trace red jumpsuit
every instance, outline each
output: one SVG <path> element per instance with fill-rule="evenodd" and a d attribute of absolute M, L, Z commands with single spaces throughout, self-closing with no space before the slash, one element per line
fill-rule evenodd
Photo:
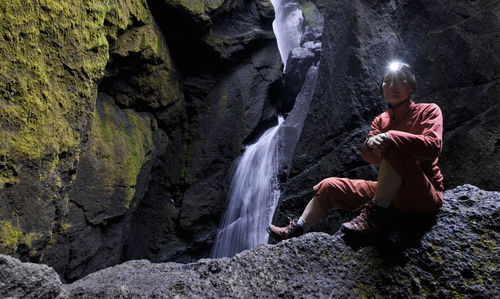
<path fill-rule="evenodd" d="M 387 132 L 392 142 L 391 146 L 381 155 L 377 155 L 367 148 L 365 141 L 362 147 L 362 158 L 369 163 L 378 164 L 385 158 L 396 171 L 402 179 L 402 184 L 396 196 L 391 200 L 391 205 L 403 212 L 414 213 L 436 213 L 442 205 L 443 193 L 443 177 L 437 164 L 439 155 L 442 149 L 443 122 L 440 108 L 435 104 L 415 104 L 410 98 L 396 108 L 390 108 L 375 118 L 372 124 L 368 137 Z M 377 184 L 377 182 L 342 178 L 327 178 L 314 187 L 315 194 L 321 206 L 325 209 L 337 208 L 347 210 L 355 209 L 373 198 Z"/>

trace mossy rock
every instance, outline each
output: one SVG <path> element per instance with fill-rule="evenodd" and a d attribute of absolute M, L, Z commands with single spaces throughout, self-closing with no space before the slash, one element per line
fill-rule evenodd
<path fill-rule="evenodd" d="M 82 139 L 82 130 L 90 119 L 96 97 L 97 83 L 104 75 L 104 70 L 109 58 L 109 39 L 135 22 L 145 22 L 148 12 L 144 2 L 131 4 L 131 1 L 53 1 L 45 0 L 26 2 L 7 0 L 0 3 L 0 94 L 0 128 L 3 133 L 0 139 L 0 154 L 11 168 L 10 173 L 4 169 L 0 178 L 0 189 L 7 183 L 13 184 L 18 182 L 12 178 L 15 166 L 25 159 L 33 160 L 60 153 L 77 151 Z"/>
<path fill-rule="evenodd" d="M 71 200 L 84 207 L 87 219 L 90 223 L 97 225 L 110 218 L 122 215 L 127 211 L 134 195 L 137 178 L 142 167 L 151 157 L 153 142 L 153 118 L 146 114 L 140 114 L 131 110 L 122 110 L 115 105 L 112 98 L 101 94 L 98 99 L 97 106 L 92 122 L 92 127 L 89 140 L 86 148 L 82 154 L 77 172 L 77 176 L 70 196 Z"/>
<path fill-rule="evenodd" d="M 221 7 L 225 0 L 163 0 L 166 4 L 192 16 L 204 16 L 208 19 L 208 14 L 220 7 Z"/>
<path fill-rule="evenodd" d="M 100 114 L 94 114 L 99 83 L 104 76 L 110 55 L 110 45 L 132 26 L 146 26 L 152 22 L 146 1 L 110 0 L 83 1 L 79 0 L 58 1 L 46 0 L 26 1 L 6 0 L 0 2 L 0 132 L 0 252 L 31 259 L 31 255 L 37 255 L 32 261 L 45 261 L 51 257 L 44 256 L 45 249 L 55 244 L 57 239 L 68 234 L 71 224 L 65 222 L 69 199 L 67 193 L 74 181 L 81 150 L 96 131 L 93 126 L 100 123 L 94 119 Z M 150 118 L 145 121 L 141 115 L 125 112 L 125 120 L 133 127 L 132 132 L 114 144 L 124 148 L 126 161 L 121 163 L 122 168 L 112 175 L 118 176 L 125 185 L 121 204 L 126 207 L 134 194 L 135 179 L 148 153 L 142 152 L 144 144 L 150 151 L 152 142 Z M 168 52 L 160 49 L 159 37 L 149 36 L 145 45 L 137 51 L 162 53 L 161 63 L 167 60 Z M 156 44 L 153 48 L 148 45 L 150 40 Z M 107 144 L 103 141 L 103 152 Z"/>
<path fill-rule="evenodd" d="M 110 62 L 107 68 L 108 75 L 101 83 L 100 88 L 113 96 L 119 105 L 129 107 L 146 106 L 153 109 L 165 107 L 176 101 L 183 99 L 180 84 L 180 77 L 172 61 L 168 47 L 158 28 L 153 24 L 148 24 L 131 28 L 117 38 L 110 50 Z"/>
<path fill-rule="evenodd" d="M 41 238 L 41 234 L 30 232 L 29 233 L 23 232 L 19 224 L 13 226 L 12 222 L 4 220 L 0 220 L 0 253 L 13 255 L 15 253 L 19 245 L 24 245 L 29 248 L 34 240 Z M 37 251 L 33 251 L 29 253 L 34 255 Z"/>

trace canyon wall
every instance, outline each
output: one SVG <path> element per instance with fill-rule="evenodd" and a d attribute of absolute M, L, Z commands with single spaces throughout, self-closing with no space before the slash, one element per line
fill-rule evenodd
<path fill-rule="evenodd" d="M 0 3 L 0 251 L 26 261 L 48 264 L 56 270 L 64 281 L 73 281 L 94 271 L 131 259 L 148 259 L 154 262 L 172 261 L 189 262 L 208 255 L 226 202 L 226 175 L 246 144 L 253 142 L 263 131 L 277 122 L 277 115 L 289 112 L 300 89 L 295 80 L 301 75 L 290 68 L 283 79 L 281 59 L 272 30 L 273 8 L 268 0 L 161 1 L 131 0 L 63 1 L 40 0 L 27 2 L 5 0 Z M 284 188 L 277 219 L 282 222 L 300 212 L 312 195 L 312 186 L 326 176 L 376 179 L 376 168 L 360 160 L 360 148 L 373 118 L 387 108 L 378 88 L 386 64 L 396 57 L 414 66 L 418 84 L 415 102 L 435 102 L 442 108 L 445 123 L 444 148 L 440 161 L 447 189 L 468 182 L 486 190 L 500 190 L 498 149 L 500 144 L 498 69 L 499 4 L 494 1 L 405 1 L 315 1 L 300 1 L 306 19 L 314 24 L 312 2 L 324 14 L 323 44 L 311 43 L 304 59 L 319 59 L 318 75 L 307 115 L 295 150 L 289 150 L 290 166 L 281 176 Z"/>
<path fill-rule="evenodd" d="M 0 5 L 0 93 L 1 137 L 0 156 L 0 251 L 27 261 L 50 264 L 66 280 L 70 281 L 126 259 L 145 258 L 156 261 L 178 259 L 187 261 L 207 254 L 226 200 L 224 178 L 233 161 L 241 152 L 244 144 L 262 125 L 276 121 L 278 103 L 269 95 L 272 84 L 280 80 L 282 66 L 271 25 L 275 14 L 269 1 L 167 1 L 67 1 L 63 3 L 42 0 L 33 2 L 3 1 Z"/>

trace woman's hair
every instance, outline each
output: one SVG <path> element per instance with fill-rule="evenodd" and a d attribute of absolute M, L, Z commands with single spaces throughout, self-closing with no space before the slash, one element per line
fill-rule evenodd
<path fill-rule="evenodd" d="M 382 84 L 385 82 L 395 82 L 400 83 L 406 81 L 410 86 L 414 90 L 410 93 L 415 93 L 417 89 L 416 79 L 413 73 L 413 70 L 410 65 L 400 62 L 392 62 L 388 67 L 386 72 L 384 75 L 380 84 L 380 90 L 383 97 Z"/>

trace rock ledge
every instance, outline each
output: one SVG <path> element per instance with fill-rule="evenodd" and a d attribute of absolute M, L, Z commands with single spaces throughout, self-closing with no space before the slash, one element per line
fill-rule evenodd
<path fill-rule="evenodd" d="M 274 245 L 261 245 L 241 253 L 230 259 L 206 259 L 190 264 L 167 263 L 155 264 L 145 260 L 132 261 L 99 271 L 64 287 L 71 297 L 115 297 L 122 298 L 187 296 L 191 298 L 211 298 L 230 297 L 234 298 L 267 297 L 376 297 L 380 296 L 403 297 L 454 297 L 459 296 L 489 298 L 498 297 L 500 288 L 499 256 L 500 222 L 499 192 L 484 191 L 470 185 L 464 185 L 445 192 L 445 202 L 439 214 L 429 219 L 399 217 L 393 224 L 394 229 L 379 234 L 377 238 L 358 240 L 348 238 L 340 232 L 330 235 L 323 233 L 312 233 Z M 6 269 L 2 269 L 0 276 L 4 278 Z M 40 285 L 45 291 L 46 285 Z"/>

